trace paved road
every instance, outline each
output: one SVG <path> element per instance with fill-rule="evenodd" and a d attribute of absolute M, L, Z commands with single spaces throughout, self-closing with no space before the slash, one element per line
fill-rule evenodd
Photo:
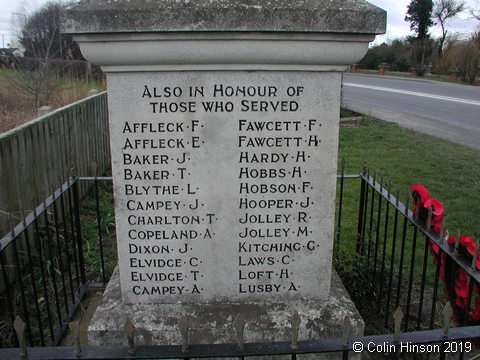
<path fill-rule="evenodd" d="M 344 74 L 343 99 L 344 106 L 349 109 L 374 116 L 383 120 L 396 122 L 403 126 L 422 132 L 447 139 L 480 150 L 480 87 L 462 85 L 432 81 L 384 76 Z"/>

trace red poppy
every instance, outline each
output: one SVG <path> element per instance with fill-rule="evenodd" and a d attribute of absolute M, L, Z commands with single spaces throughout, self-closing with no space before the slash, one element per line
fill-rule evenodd
<path fill-rule="evenodd" d="M 457 297 L 455 300 L 455 303 L 459 308 L 464 309 L 465 309 L 467 305 L 467 301 L 466 298 L 461 297 Z"/>
<path fill-rule="evenodd" d="M 432 219 L 431 226 L 435 232 L 440 233 L 440 232 L 442 229 L 443 216 L 442 215 L 440 219 Z"/>
<path fill-rule="evenodd" d="M 475 247 L 475 245 L 471 236 L 466 236 L 460 235 L 460 244 L 461 244 L 465 247 L 469 254 L 473 256 Z"/>
<path fill-rule="evenodd" d="M 439 250 L 439 246 L 436 244 L 431 240 L 429 242 L 429 248 L 430 252 L 433 257 L 433 261 L 436 266 L 438 264 L 437 257 Z M 446 259 L 446 254 L 447 253 L 443 252 L 441 258 L 441 264 L 439 274 L 439 276 L 441 280 L 445 280 L 445 266 L 444 266 Z"/>
<path fill-rule="evenodd" d="M 441 202 L 435 199 L 431 199 L 427 190 L 421 185 L 412 185 L 410 189 L 413 193 L 413 205 L 416 207 L 412 210 L 415 215 L 420 210 L 422 220 L 426 222 L 426 212 L 432 208 L 431 227 L 435 232 L 440 233 L 444 216 L 443 213 L 444 211 Z M 449 299 L 462 309 L 467 309 L 467 301 L 469 286 L 469 277 L 466 271 L 460 268 L 456 272 L 453 287 L 455 294 L 455 299 Z M 480 322 L 480 292 L 479 287 L 475 282 L 473 290 L 476 294 L 474 304 L 469 310 L 469 321 Z M 459 244 L 473 257 L 475 249 L 475 244 L 472 237 L 460 235 Z M 442 253 L 439 276 L 444 282 L 444 291 L 447 299 L 449 297 L 445 280 L 445 270 L 446 254 Z M 433 240 L 429 239 L 429 249 L 431 254 L 434 258 L 433 260 L 436 266 L 438 264 L 437 257 L 438 259 L 439 246 Z M 448 237 L 447 242 L 453 245 L 456 241 L 456 237 Z M 480 271 L 480 253 L 476 263 L 476 268 Z"/>
<path fill-rule="evenodd" d="M 440 201 L 436 200 L 438 199 L 428 198 L 424 203 L 424 207 L 428 209 L 428 208 L 432 207 L 432 212 L 436 217 L 441 216 L 443 216 L 443 206 Z"/>
<path fill-rule="evenodd" d="M 413 205 L 416 207 L 422 207 L 426 200 L 428 200 L 430 195 L 424 186 L 420 185 L 416 184 L 418 185 L 412 185 L 410 189 L 413 193 Z M 418 194 L 418 196 L 415 195 Z"/>
<path fill-rule="evenodd" d="M 469 254 L 470 254 L 473 258 L 475 249 L 475 244 L 472 237 L 467 237 L 461 236 L 460 238 L 460 242 L 466 249 Z M 480 270 L 480 256 L 477 256 L 476 267 L 476 268 Z M 479 252 L 480 254 L 480 251 L 478 251 Z"/>
<path fill-rule="evenodd" d="M 473 237 L 469 236 L 465 236 L 461 234 L 460 233 L 460 237 L 459 244 L 463 246 L 468 253 L 472 256 L 474 255 L 475 245 L 473 241 Z M 454 237 L 450 237 L 446 240 L 451 244 L 455 244 L 456 240 L 456 238 Z M 477 258 L 476 266 L 480 271 L 480 256 L 478 257 Z"/>
<path fill-rule="evenodd" d="M 439 246 L 436 244 L 431 240 L 429 242 L 430 251 L 431 255 L 435 257 L 436 259 L 436 254 L 437 256 L 439 250 Z"/>
<path fill-rule="evenodd" d="M 455 281 L 455 292 L 457 296 L 457 299 L 462 298 L 466 299 L 468 295 L 468 276 L 466 272 L 462 269 L 458 269 L 456 274 Z"/>
<path fill-rule="evenodd" d="M 439 278 L 443 281 L 445 281 L 445 267 L 443 263 L 444 261 L 444 256 L 442 256 L 442 264 L 440 268 L 439 274 Z"/>

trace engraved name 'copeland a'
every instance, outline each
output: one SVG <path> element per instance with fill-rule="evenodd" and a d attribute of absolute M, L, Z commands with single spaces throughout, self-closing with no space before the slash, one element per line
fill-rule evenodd
<path fill-rule="evenodd" d="M 337 73 L 277 73 L 219 72 L 173 73 L 136 73 L 126 77 L 115 74 L 109 75 L 111 117 L 117 119 L 111 126 L 113 167 L 116 207 L 122 293 L 128 302 L 153 303 L 245 301 L 283 301 L 287 299 L 322 299 L 329 295 L 335 190 L 336 158 L 338 123 L 339 93 Z"/>

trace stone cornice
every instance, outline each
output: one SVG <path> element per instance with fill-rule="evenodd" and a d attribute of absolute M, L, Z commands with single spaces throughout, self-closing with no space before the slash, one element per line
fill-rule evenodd
<path fill-rule="evenodd" d="M 63 31 L 67 33 L 102 33 L 184 31 L 240 31 L 301 32 L 356 33 L 371 34 L 385 33 L 386 12 L 362 0 L 301 0 L 297 1 L 287 0 L 114 0 L 85 0 L 67 9 L 63 23 Z"/>

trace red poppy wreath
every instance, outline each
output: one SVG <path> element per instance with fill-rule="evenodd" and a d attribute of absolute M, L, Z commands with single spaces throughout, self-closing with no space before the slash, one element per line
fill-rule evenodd
<path fill-rule="evenodd" d="M 480 323 L 480 297 L 478 284 L 474 282 L 472 298 L 473 300 L 470 306 L 467 317 L 469 282 L 469 277 L 466 271 L 458 265 L 451 256 L 447 256 L 443 251 L 439 259 L 439 247 L 432 239 L 428 239 L 428 244 L 436 266 L 440 260 L 439 276 L 443 283 L 443 287 L 445 296 L 452 306 L 454 317 L 458 324 L 467 325 L 472 325 Z M 411 188 L 414 208 L 413 213 L 417 221 L 427 226 L 430 221 L 430 229 L 437 233 L 443 232 L 442 236 L 447 236 L 443 229 L 444 211 L 441 202 L 435 199 L 431 198 L 427 190 L 421 185 L 412 185 Z M 456 237 L 448 237 L 447 241 L 453 253 L 456 247 L 457 253 L 466 257 L 469 264 L 473 261 L 475 249 L 475 244 L 472 237 L 460 234 Z M 477 259 L 475 265 L 476 270 L 480 270 L 480 255 L 477 255 Z"/>

